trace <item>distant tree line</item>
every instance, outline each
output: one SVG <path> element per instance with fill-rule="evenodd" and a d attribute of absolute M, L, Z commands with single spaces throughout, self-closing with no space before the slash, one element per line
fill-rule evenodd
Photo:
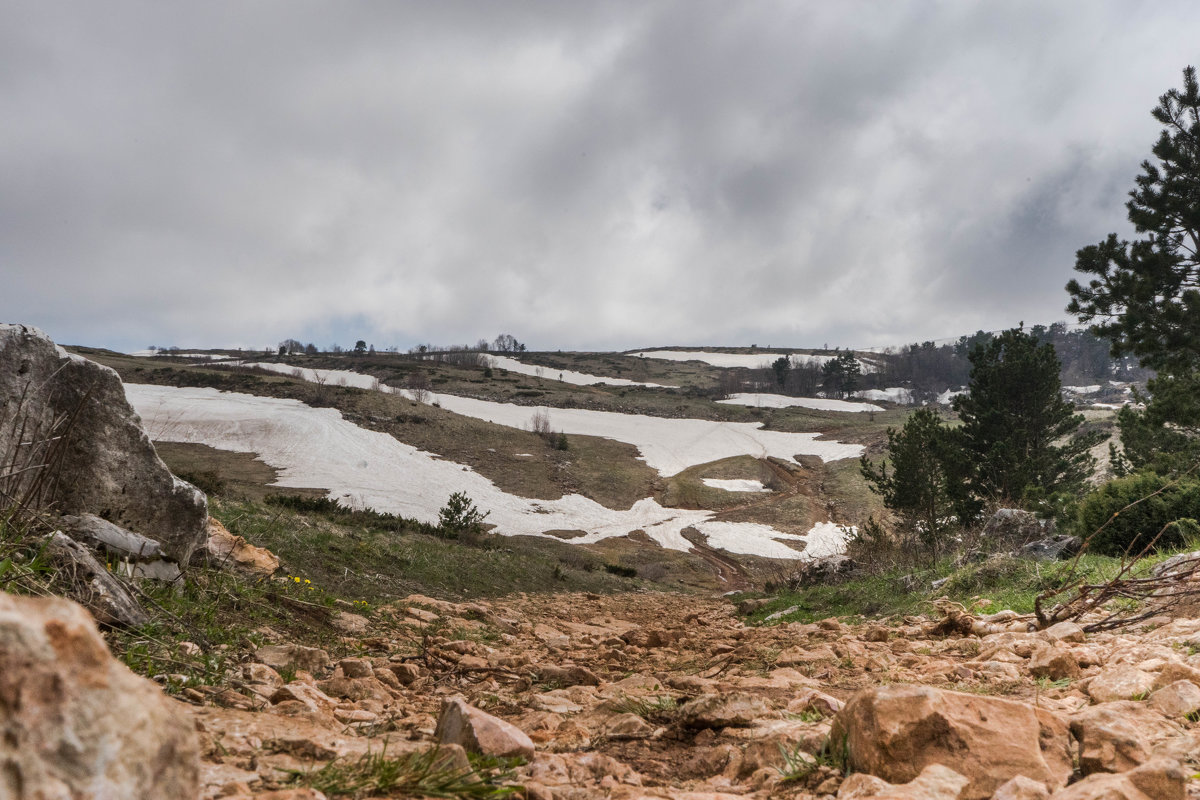
<path fill-rule="evenodd" d="M 502 333 L 491 342 L 482 338 L 472 345 L 458 345 L 442 346 L 426 343 L 411 347 L 407 353 L 424 359 L 469 366 L 488 366 L 482 355 L 489 352 L 508 353 L 527 352 L 526 344 L 519 342 L 512 334 Z M 279 342 L 276 353 L 281 356 L 307 355 L 305 356 L 351 354 L 357 356 L 374 356 L 377 351 L 374 345 L 360 338 L 350 350 L 335 343 L 322 350 L 310 342 L 306 344 L 296 339 L 289 338 Z M 390 346 L 382 351 L 393 354 L 398 352 L 398 347 Z"/>
<path fill-rule="evenodd" d="M 877 352 L 826 351 L 825 358 L 800 355 L 778 358 L 766 369 L 746 370 L 739 391 L 749 389 L 798 396 L 811 396 L 822 393 L 830 397 L 841 398 L 862 390 L 902 387 L 909 390 L 917 402 L 930 403 L 947 390 L 959 389 L 968 383 L 971 367 L 970 355 L 976 347 L 989 345 L 998 334 L 979 331 L 950 343 L 923 342 Z M 1086 329 L 1071 330 L 1065 322 L 1048 325 L 1035 325 L 1026 331 L 1035 343 L 1052 345 L 1060 365 L 1060 381 L 1067 386 L 1102 385 L 1109 381 L 1144 382 L 1155 374 L 1129 355 L 1111 356 L 1109 341 Z"/>

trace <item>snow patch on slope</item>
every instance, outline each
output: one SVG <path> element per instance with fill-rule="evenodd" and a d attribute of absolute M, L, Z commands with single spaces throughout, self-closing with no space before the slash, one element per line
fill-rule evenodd
<path fill-rule="evenodd" d="M 636 386 L 656 388 L 669 388 L 662 384 L 635 381 L 621 378 L 597 376 L 584 373 L 525 363 L 513 358 L 504 356 L 488 356 L 489 363 L 494 368 L 501 368 L 512 372 L 558 381 L 569 384 L 583 386 L 604 384 L 612 386 Z"/>
<path fill-rule="evenodd" d="M 340 503 L 434 522 L 451 492 L 466 492 L 501 534 L 542 536 L 549 530 L 582 530 L 586 533 L 571 542 L 588 543 L 641 530 L 665 548 L 686 551 L 693 547 L 681 533 L 688 527 L 697 529 L 712 545 L 732 552 L 784 559 L 804 558 L 810 555 L 787 545 L 783 541 L 812 542 L 822 553 L 830 536 L 821 523 L 809 537 L 780 532 L 767 525 L 712 521 L 713 512 L 664 508 L 651 498 L 640 500 L 627 510 L 611 510 L 577 494 L 553 500 L 527 499 L 508 494 L 468 467 L 440 459 L 382 433 L 366 430 L 346 421 L 335 408 L 313 408 L 298 401 L 224 392 L 211 389 L 126 384 L 126 394 L 154 440 L 197 443 L 231 451 L 255 453 L 279 472 L 279 487 L 325 487 Z"/>
<path fill-rule="evenodd" d="M 787 396 L 774 394 L 737 393 L 724 400 L 717 401 L 718 403 L 763 408 L 775 408 L 800 407 L 818 410 L 854 412 L 884 411 L 881 406 L 868 403 L 859 403 L 835 399 Z"/>

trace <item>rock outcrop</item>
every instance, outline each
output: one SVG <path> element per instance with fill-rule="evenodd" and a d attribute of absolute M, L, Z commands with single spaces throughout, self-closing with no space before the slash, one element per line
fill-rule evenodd
<path fill-rule="evenodd" d="M 110 656 L 89 614 L 78 605 L 60 598 L 24 598 L 0 593 L 0 798 L 196 798 L 199 793 L 199 746 L 191 720 L 151 682 L 139 677 Z"/>
<path fill-rule="evenodd" d="M 204 546 L 197 550 L 194 559 L 199 559 L 211 566 L 234 571 L 253 576 L 270 576 L 278 570 L 280 565 L 279 559 L 267 549 L 250 544 L 243 537 L 232 534 L 218 520 L 210 518 L 208 522 L 207 537 Z"/>
<path fill-rule="evenodd" d="M 853 697 L 835 719 L 830 736 L 834 747 L 844 747 L 851 767 L 895 783 L 908 783 L 932 764 L 950 765 L 970 781 L 961 796 L 965 800 L 986 800 L 1003 783 L 1020 774 L 1057 789 L 1065 784 L 1073 771 L 1067 724 L 1055 715 L 1026 704 L 1004 699 L 941 690 L 927 686 L 903 685 L 867 689 Z"/>
<path fill-rule="evenodd" d="M 39 330 L 27 326 L 0 324 L 0 435 L 0 457 L 17 464 L 37 463 L 39 458 L 50 462 L 39 489 L 39 499 L 64 514 L 93 514 L 116 525 L 159 542 L 166 556 L 183 565 L 206 536 L 207 504 L 203 493 L 173 475 L 158 457 L 138 417 L 127 402 L 121 380 L 113 370 L 64 351 Z M 29 481 L 34 480 L 39 471 L 29 470 Z"/>

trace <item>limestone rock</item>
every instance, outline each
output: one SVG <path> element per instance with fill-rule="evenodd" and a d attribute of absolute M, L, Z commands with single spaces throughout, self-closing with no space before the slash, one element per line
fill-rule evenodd
<path fill-rule="evenodd" d="M 1019 774 L 999 787 L 993 796 L 992 800 L 1048 800 L 1050 793 L 1044 784 Z"/>
<path fill-rule="evenodd" d="M 301 703 L 311 711 L 330 711 L 336 706 L 336 702 L 323 691 L 316 687 L 301 681 L 294 681 L 277 689 L 270 695 L 269 699 L 272 704 L 278 704 L 290 701 Z"/>
<path fill-rule="evenodd" d="M 352 612 L 342 611 L 338 611 L 332 618 L 331 623 L 334 627 L 343 633 L 349 635 L 360 635 L 366 633 L 369 627 L 369 621 L 366 617 Z"/>
<path fill-rule="evenodd" d="M 595 673 L 583 666 L 573 665 L 562 666 L 554 665 L 544 665 L 539 667 L 538 672 L 542 681 L 553 683 L 563 686 L 574 686 L 578 685 L 595 686 L 600 685 L 600 679 Z"/>
<path fill-rule="evenodd" d="M 998 542 L 1002 541 L 1021 544 L 1054 535 L 1056 526 L 1053 520 L 1042 520 L 1030 512 L 1013 508 L 1002 508 L 995 511 L 984 527 L 982 537 L 985 541 Z M 1031 558 L 1036 554 L 1030 553 Z M 1054 558 L 1059 557 L 1055 553 Z"/>
<path fill-rule="evenodd" d="M 69 355 L 35 327 L 0 324 L 0 409 L 18 409 L 25 420 L 26 442 L 58 434 L 55 475 L 49 495 L 41 499 L 66 515 L 90 513 L 161 543 L 165 555 L 184 565 L 206 534 L 207 502 L 200 490 L 173 476 L 158 457 L 138 417 L 128 403 L 121 380 L 114 371 L 79 356 Z M 15 439 L 19 426 L 0 424 L 0 459 L 28 464 L 28 445 Z M 57 418 L 71 419 L 70 426 L 52 431 Z"/>
<path fill-rule="evenodd" d="M 69 584 L 68 593 L 89 610 L 100 624 L 109 627 L 137 628 L 149 622 L 149 617 L 127 588 L 99 563 L 88 548 L 60 532 L 55 532 L 49 539 L 44 553 L 52 564 L 60 569 L 60 573 Z"/>
<path fill-rule="evenodd" d="M 391 665 L 390 669 L 402 685 L 410 685 L 420 677 L 420 669 L 416 664 L 408 663 L 399 663 Z"/>
<path fill-rule="evenodd" d="M 35 798 L 93 797 L 132 798 L 154 797 L 197 798 L 199 791 L 199 745 L 189 717 L 154 684 L 135 675 L 109 655 L 92 619 L 83 608 L 65 599 L 19 597 L 0 593 L 0 765 L 0 796 Z"/>
<path fill-rule="evenodd" d="M 1042 561 L 1062 560 L 1074 557 L 1079 551 L 1082 545 L 1082 541 L 1079 537 L 1066 535 L 1055 535 L 1024 544 L 1017 553 L 1021 557 Z"/>
<path fill-rule="evenodd" d="M 1104 669 L 1089 681 L 1086 692 L 1096 703 L 1104 703 L 1141 698 L 1149 694 L 1154 685 L 1154 675 L 1129 664 L 1121 664 Z"/>
<path fill-rule="evenodd" d="M 654 728 L 641 717 L 632 713 L 616 715 L 606 723 L 604 730 L 605 734 L 608 738 L 616 740 L 625 739 L 640 739 L 649 737 L 654 732 Z"/>
<path fill-rule="evenodd" d="M 515 726 L 470 705 L 459 696 L 444 700 L 441 714 L 438 721 L 435 737 L 441 744 L 458 744 L 468 751 L 490 756 L 510 757 L 519 756 L 529 759 L 534 756 L 534 746 L 528 735 Z"/>
<path fill-rule="evenodd" d="M 302 670 L 312 673 L 317 673 L 327 668 L 330 663 L 329 655 L 323 650 L 294 644 L 270 645 L 261 647 L 257 650 L 256 655 L 259 661 L 277 670 Z"/>
<path fill-rule="evenodd" d="M 856 773 L 844 780 L 837 794 L 838 800 L 958 800 L 969 782 L 967 778 L 952 769 L 940 764 L 930 764 L 913 780 L 904 784 L 892 785 L 874 776 Z"/>
<path fill-rule="evenodd" d="M 375 677 L 375 672 L 369 660 L 361 658 L 343 658 L 338 663 L 338 669 L 340 669 L 343 676 L 347 678 L 371 678 Z"/>
<path fill-rule="evenodd" d="M 1010 700 L 945 691 L 917 685 L 895 685 L 863 690 L 853 697 L 835 719 L 830 738 L 835 742 L 844 741 L 849 754 L 850 767 L 898 783 L 914 780 L 923 768 L 934 763 L 951 764 L 970 781 L 962 796 L 966 800 L 983 800 L 1010 778 L 1020 773 L 1054 788 L 1062 786 L 1073 771 L 1066 723 L 1046 710 Z"/>
<path fill-rule="evenodd" d="M 243 537 L 235 535 L 228 531 L 220 521 L 210 517 L 206 524 L 207 537 L 204 546 L 199 552 L 208 565 L 231 570 L 254 576 L 270 576 L 278 570 L 280 565 L 278 557 L 266 549 L 248 543 Z"/>
<path fill-rule="evenodd" d="M 60 521 L 63 531 L 73 539 L 107 555 L 121 566 L 125 574 L 134 578 L 150 578 L 169 582 L 177 579 L 181 574 L 178 565 L 166 558 L 159 542 L 126 530 L 92 514 L 66 515 Z"/>
<path fill-rule="evenodd" d="M 1186 800 L 1186 774 L 1177 762 L 1166 759 L 1156 759 L 1128 772 L 1119 774 L 1099 773 L 1093 774 L 1074 784 L 1053 794 L 1050 800 Z"/>
<path fill-rule="evenodd" d="M 1200 710 L 1200 687 L 1188 680 L 1179 680 L 1164 687 L 1153 693 L 1149 700 L 1150 706 L 1168 718 L 1177 719 L 1192 715 Z"/>
<path fill-rule="evenodd" d="M 1082 673 L 1078 663 L 1069 650 L 1064 647 L 1047 644 L 1036 648 L 1031 657 L 1029 665 L 1030 674 L 1036 677 L 1044 677 L 1056 680 L 1068 678 L 1072 679 L 1080 677 Z"/>
<path fill-rule="evenodd" d="M 1055 624 L 1044 630 L 1041 634 L 1051 642 L 1082 643 L 1086 641 L 1086 634 L 1081 626 L 1074 622 L 1070 621 L 1064 621 Z"/>
<path fill-rule="evenodd" d="M 697 728 L 745 727 L 750 725 L 753 721 L 771 715 L 771 708 L 760 698 L 744 692 L 733 692 L 726 694 L 703 695 L 682 705 L 679 709 L 679 718 L 686 727 Z"/>
<path fill-rule="evenodd" d="M 1087 708 L 1072 718 L 1070 725 L 1072 733 L 1079 742 L 1079 765 L 1081 773 L 1086 775 L 1098 772 L 1123 772 L 1138 766 L 1149 759 L 1149 748 L 1135 721 L 1131 717 L 1127 703 L 1108 703 Z"/>

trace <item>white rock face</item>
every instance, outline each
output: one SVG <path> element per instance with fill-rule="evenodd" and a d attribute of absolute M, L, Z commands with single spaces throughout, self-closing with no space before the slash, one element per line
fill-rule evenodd
<path fill-rule="evenodd" d="M 199 790 L 199 747 L 190 716 L 149 681 L 135 675 L 109 654 L 90 615 L 80 606 L 60 598 L 27 598 L 0 593 L 0 765 L 0 798 L 197 798 Z"/>
<path fill-rule="evenodd" d="M 207 502 L 203 493 L 172 475 L 155 452 L 137 416 L 126 400 L 121 381 L 115 371 L 78 356 L 71 356 L 35 327 L 0 324 L 0 462 L 23 464 L 37 462 L 36 441 L 63 434 L 52 490 L 42 500 L 55 502 L 56 511 L 66 514 L 94 514 L 116 525 L 159 542 L 166 556 L 183 565 L 206 535 Z M 74 421 L 53 431 L 54 419 L 64 416 Z M 12 415 L 20 417 L 14 427 Z"/>

